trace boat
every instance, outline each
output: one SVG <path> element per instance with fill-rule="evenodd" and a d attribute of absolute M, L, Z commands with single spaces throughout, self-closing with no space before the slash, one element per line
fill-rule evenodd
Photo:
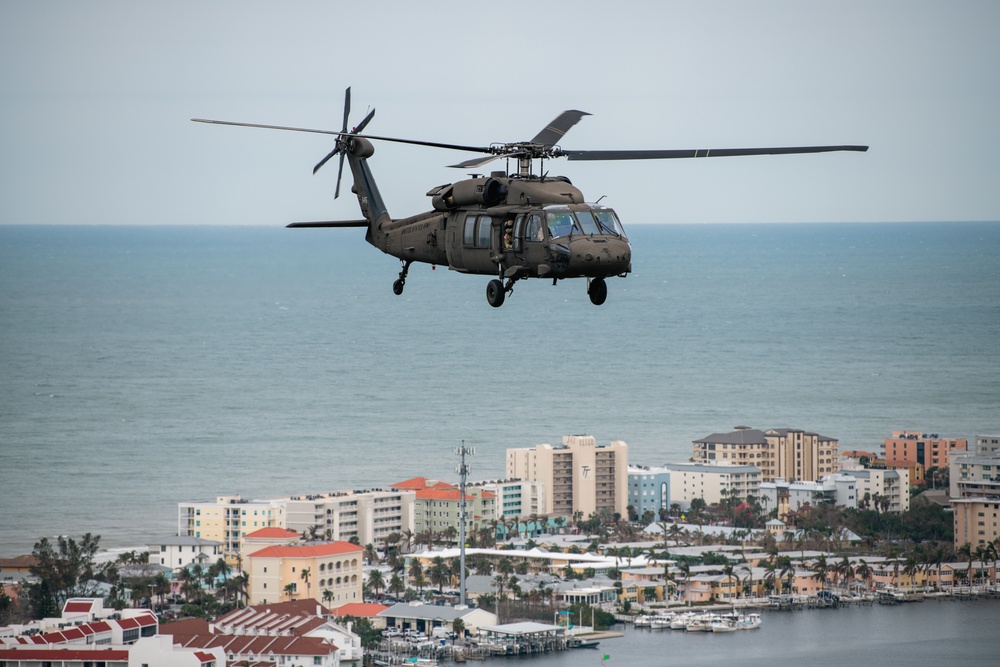
<path fill-rule="evenodd" d="M 640 614 L 633 619 L 633 623 L 635 627 L 650 627 L 651 623 L 653 617 L 646 615 Z"/>
<path fill-rule="evenodd" d="M 738 621 L 735 620 L 729 617 L 725 617 L 710 623 L 712 633 L 734 632 L 739 630 Z"/>
<path fill-rule="evenodd" d="M 567 648 L 596 648 L 599 644 L 599 640 L 593 639 L 572 638 L 567 640 Z"/>
<path fill-rule="evenodd" d="M 712 624 L 721 621 L 721 617 L 714 614 L 702 614 L 695 617 L 686 625 L 685 630 L 688 632 L 713 632 Z"/>
<path fill-rule="evenodd" d="M 737 622 L 737 627 L 742 630 L 750 630 L 757 629 L 761 626 L 762 619 L 760 613 L 753 613 L 741 617 Z"/>
<path fill-rule="evenodd" d="M 669 629 L 674 619 L 674 614 L 670 613 L 666 613 L 662 614 L 658 614 L 652 617 L 650 621 L 650 627 L 653 629 Z"/>
<path fill-rule="evenodd" d="M 674 619 L 671 621 L 670 628 L 684 630 L 687 626 L 697 616 L 692 612 L 685 612 L 680 614 L 675 615 Z"/>

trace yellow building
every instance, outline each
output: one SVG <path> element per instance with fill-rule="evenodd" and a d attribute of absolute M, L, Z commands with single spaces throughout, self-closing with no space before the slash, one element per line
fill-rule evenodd
<path fill-rule="evenodd" d="M 330 542 L 321 544 L 297 546 L 271 546 L 246 556 L 244 561 L 249 577 L 249 602 L 250 606 L 295 600 L 312 599 L 329 606 L 339 606 L 344 604 L 363 601 L 362 592 L 362 547 L 348 542 Z"/>
<path fill-rule="evenodd" d="M 839 445 L 836 439 L 797 429 L 782 428 L 763 431 L 741 426 L 729 433 L 716 433 L 693 442 L 693 461 L 700 463 L 726 463 L 757 466 L 762 472 L 761 481 L 771 482 L 779 478 L 787 480 L 814 481 L 838 471 Z"/>
<path fill-rule="evenodd" d="M 979 498 L 955 498 L 951 499 L 954 521 L 954 545 L 956 549 L 968 542 L 972 547 L 982 546 L 1000 539 L 1000 498 L 977 497 Z"/>
<path fill-rule="evenodd" d="M 251 533 L 259 529 L 278 525 L 277 520 L 277 505 L 271 501 L 249 501 L 236 496 L 218 496 L 214 502 L 183 502 L 178 504 L 178 535 L 200 538 L 223 543 L 223 554 L 230 565 L 237 565 L 242 539 L 247 533 Z"/>

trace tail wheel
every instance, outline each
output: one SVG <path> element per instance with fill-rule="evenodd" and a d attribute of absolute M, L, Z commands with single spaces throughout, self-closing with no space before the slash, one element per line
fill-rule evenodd
<path fill-rule="evenodd" d="M 486 293 L 488 303 L 493 307 L 499 307 L 504 303 L 505 293 L 503 283 L 497 279 L 493 279 L 488 283 Z"/>
<path fill-rule="evenodd" d="M 606 281 L 602 278 L 596 278 L 590 281 L 589 288 L 588 290 L 591 302 L 595 305 L 602 305 L 606 300 L 608 291 Z"/>

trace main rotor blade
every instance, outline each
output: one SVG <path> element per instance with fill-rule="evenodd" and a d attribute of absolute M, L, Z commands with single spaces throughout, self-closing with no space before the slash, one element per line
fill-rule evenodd
<path fill-rule="evenodd" d="M 531 143 L 549 146 L 555 145 L 566 133 L 574 125 L 584 116 L 591 115 L 589 113 L 577 110 L 568 110 L 563 112 L 532 139 Z"/>
<path fill-rule="evenodd" d="M 222 125 L 291 131 L 313 133 L 341 136 L 353 136 L 373 140 L 384 141 L 472 152 L 491 153 L 493 149 L 489 147 L 460 145 L 371 135 L 354 134 L 346 132 L 261 124 L 206 119 L 192 118 L 193 122 Z"/>
<path fill-rule="evenodd" d="M 503 156 L 495 155 L 490 156 L 475 158 L 453 165 L 448 165 L 449 168 L 475 168 L 486 164 L 494 160 L 498 159 Z"/>
<path fill-rule="evenodd" d="M 864 152 L 868 150 L 868 146 L 848 145 L 834 146 L 777 147 L 765 148 L 654 150 L 562 150 L 559 154 L 565 156 L 570 160 L 616 160 L 693 158 L 791 154 L 814 153 L 840 151 L 853 151 Z"/>

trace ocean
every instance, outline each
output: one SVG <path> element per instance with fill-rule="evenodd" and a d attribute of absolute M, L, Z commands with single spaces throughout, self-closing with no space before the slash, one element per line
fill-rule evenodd
<path fill-rule="evenodd" d="M 565 434 L 593 434 L 599 442 L 627 441 L 632 463 L 657 465 L 689 459 L 692 441 L 737 426 L 801 428 L 839 439 L 842 448 L 875 450 L 897 428 L 965 438 L 1000 431 L 1000 223 L 913 223 L 909 224 L 632 225 L 633 274 L 610 281 L 607 304 L 591 306 L 582 281 L 521 281 L 499 310 L 485 303 L 486 279 L 414 264 L 402 297 L 391 293 L 399 262 L 364 244 L 362 230 L 290 230 L 278 227 L 0 226 L 0 557 L 28 553 L 42 536 L 100 534 L 105 547 L 135 547 L 176 531 L 177 503 L 237 493 L 249 498 L 383 486 L 417 475 L 455 481 L 458 444 L 474 447 L 472 478 L 502 477 L 506 448 L 559 442 Z"/>

